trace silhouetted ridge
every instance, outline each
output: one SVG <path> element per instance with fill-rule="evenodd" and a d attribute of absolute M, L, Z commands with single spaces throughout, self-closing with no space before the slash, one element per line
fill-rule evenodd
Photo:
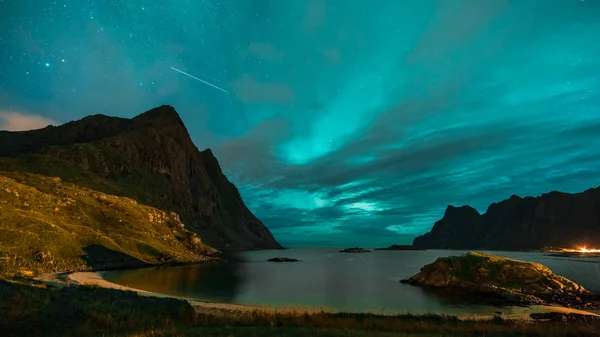
<path fill-rule="evenodd" d="M 72 121 L 59 126 L 49 126 L 45 128 L 36 130 L 12 132 L 8 131 L 0 131 L 0 156 L 9 156 L 34 152 L 47 147 L 92 142 L 116 136 L 123 133 L 131 131 L 137 128 L 150 127 L 163 127 L 175 125 L 185 127 L 180 117 L 173 107 L 166 105 L 152 109 L 131 119 L 112 117 L 101 114 L 91 115 L 76 121 Z"/>
<path fill-rule="evenodd" d="M 583 245 L 600 247 L 600 188 L 593 188 L 581 193 L 572 194 L 554 191 L 537 197 L 521 197 L 513 195 L 508 199 L 490 205 L 485 213 L 480 215 L 476 210 L 468 206 L 456 208 L 449 205 L 442 219 L 436 222 L 430 232 L 415 238 L 412 245 L 422 248 L 513 250 L 524 250 L 539 249 L 550 246 L 560 248 L 575 248 Z"/>
<path fill-rule="evenodd" d="M 168 105 L 162 105 L 162 106 L 152 109 L 137 116 L 133 118 L 134 121 L 141 122 L 149 123 L 162 126 L 179 125 L 184 126 L 183 122 L 179 115 L 173 107 Z"/>
<path fill-rule="evenodd" d="M 34 152 L 47 147 L 55 145 L 57 146 L 97 141 L 109 137 L 115 136 L 133 129 L 134 122 L 128 119 L 108 116 L 99 114 L 86 117 L 77 121 L 72 121 L 59 126 L 49 126 L 42 129 L 26 131 L 10 132 L 12 131 L 0 131 L 0 156 L 9 156 Z"/>

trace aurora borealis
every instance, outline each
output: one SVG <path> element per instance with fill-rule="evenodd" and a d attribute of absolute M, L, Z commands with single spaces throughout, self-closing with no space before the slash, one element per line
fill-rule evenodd
<path fill-rule="evenodd" d="M 292 246 L 381 246 L 409 243 L 413 237 L 429 230 L 448 205 L 470 204 L 483 213 L 488 205 L 513 195 L 537 195 L 554 190 L 577 192 L 600 185 L 600 2 L 589 0 L 435 0 L 409 1 L 383 0 L 272 0 L 84 1 L 0 0 L 0 129 L 21 130 L 61 123 L 98 113 L 129 118 L 160 104 L 175 106 L 199 149 L 212 148 L 229 179 L 238 186 L 249 208 L 267 225 L 282 244 Z M 172 70 L 172 66 L 226 90 L 222 92 Z"/>

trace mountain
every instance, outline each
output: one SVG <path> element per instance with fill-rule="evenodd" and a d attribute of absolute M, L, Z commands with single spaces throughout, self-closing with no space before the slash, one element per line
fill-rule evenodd
<path fill-rule="evenodd" d="M 491 204 L 483 215 L 470 206 L 456 207 L 448 206 L 442 219 L 436 222 L 430 232 L 415 238 L 413 242 L 414 247 L 436 249 L 478 249 L 501 250 L 523 250 L 540 249 L 544 247 L 573 248 L 585 245 L 589 247 L 600 247 L 600 188 L 593 188 L 580 193 L 573 194 L 553 192 L 536 197 L 528 197 L 522 198 L 514 195 L 501 202 Z"/>
<path fill-rule="evenodd" d="M 113 195 L 131 198 L 142 204 L 166 211 L 178 213 L 189 230 L 198 234 L 205 243 L 220 249 L 254 249 L 281 248 L 268 229 L 246 207 L 237 189 L 222 172 L 219 164 L 210 149 L 199 151 L 192 141 L 183 122 L 172 106 L 160 106 L 131 119 L 94 115 L 59 126 L 51 126 L 38 130 L 19 132 L 0 131 L 0 171 L 27 172 L 60 178 L 79 186 Z"/>
<path fill-rule="evenodd" d="M 176 213 L 163 211 L 137 203 L 134 199 L 104 194 L 66 182 L 59 178 L 19 172 L 0 172 L 0 259 L 0 275 L 31 274 L 54 271 L 65 271 L 135 267 L 168 262 L 195 262 L 207 260 L 215 250 L 203 244 L 197 234 L 186 229 Z"/>

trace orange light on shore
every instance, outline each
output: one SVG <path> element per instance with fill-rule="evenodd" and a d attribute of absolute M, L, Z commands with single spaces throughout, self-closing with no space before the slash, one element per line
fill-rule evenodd
<path fill-rule="evenodd" d="M 592 253 L 596 254 L 600 253 L 600 249 L 587 248 L 587 246 L 581 246 L 581 247 L 573 249 L 574 248 L 563 248 L 559 250 L 559 251 L 567 253 L 579 253 L 583 254 Z"/>
<path fill-rule="evenodd" d="M 600 249 L 588 249 L 588 248 L 584 246 L 579 248 L 579 252 L 584 253 L 600 253 Z"/>

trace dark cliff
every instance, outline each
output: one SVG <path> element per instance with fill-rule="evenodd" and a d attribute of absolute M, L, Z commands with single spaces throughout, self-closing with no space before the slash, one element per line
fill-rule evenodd
<path fill-rule="evenodd" d="M 0 171 L 24 171 L 60 177 L 75 184 L 122 196 L 130 197 L 150 206 L 179 213 L 189 229 L 198 233 L 204 242 L 221 249 L 282 248 L 267 228 L 246 207 L 237 189 L 222 172 L 219 163 L 210 150 L 199 151 L 192 141 L 182 121 L 173 107 L 161 106 L 131 119 L 94 115 L 56 127 L 50 126 L 43 129 L 21 132 L 0 132 Z"/>
<path fill-rule="evenodd" d="M 557 192 L 546 193 L 539 197 L 530 197 L 522 198 L 514 195 L 501 202 L 491 204 L 484 214 L 480 214 L 470 206 L 448 207 L 443 218 L 435 223 L 431 231 L 414 239 L 413 245 L 420 248 L 463 249 L 518 250 L 538 249 L 548 246 L 564 248 L 574 248 L 582 245 L 593 246 L 600 246 L 600 187 L 580 193 L 572 194 Z"/>

